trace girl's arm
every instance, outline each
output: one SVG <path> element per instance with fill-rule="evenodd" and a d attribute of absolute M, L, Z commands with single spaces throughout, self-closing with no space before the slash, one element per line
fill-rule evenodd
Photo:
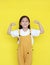
<path fill-rule="evenodd" d="M 11 34 L 10 33 L 12 29 L 12 26 L 17 25 L 15 23 L 11 23 L 9 27 L 8 26 L 7 34 Z"/>
<path fill-rule="evenodd" d="M 42 25 L 40 24 L 41 23 L 35 20 L 34 23 L 38 24 L 40 31 L 41 34 L 44 33 L 44 29 Z"/>

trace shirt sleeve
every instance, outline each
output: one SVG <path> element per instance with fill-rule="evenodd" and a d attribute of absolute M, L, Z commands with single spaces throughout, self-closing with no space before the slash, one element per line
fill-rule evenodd
<path fill-rule="evenodd" d="M 19 35 L 18 30 L 13 30 L 15 31 L 11 31 L 10 34 L 12 37 L 18 37 Z"/>
<path fill-rule="evenodd" d="M 34 29 L 32 29 L 31 32 L 32 36 L 39 36 L 40 34 L 40 30 Z"/>

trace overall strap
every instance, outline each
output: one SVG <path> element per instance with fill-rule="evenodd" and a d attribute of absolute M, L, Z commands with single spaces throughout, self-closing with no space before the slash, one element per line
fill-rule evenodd
<path fill-rule="evenodd" d="M 30 30 L 30 36 L 31 34 L 31 28 Z"/>
<path fill-rule="evenodd" d="M 20 28 L 19 30 L 19 37 L 20 35 Z"/>
<path fill-rule="evenodd" d="M 19 37 L 20 35 L 20 29 L 18 29 Z M 18 36 L 18 44 L 20 39 Z"/>

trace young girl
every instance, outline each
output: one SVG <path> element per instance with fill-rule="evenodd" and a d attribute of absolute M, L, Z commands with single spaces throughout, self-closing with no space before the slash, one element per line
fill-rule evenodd
<path fill-rule="evenodd" d="M 44 30 L 42 26 L 39 22 L 35 20 L 34 22 L 37 24 L 38 24 L 39 28 L 39 30 L 35 29 L 31 29 L 30 26 L 30 20 L 28 16 L 22 16 L 19 21 L 19 29 L 12 31 L 11 29 L 13 28 L 11 27 L 15 25 L 15 23 L 11 23 L 8 29 L 8 32 L 7 33 L 13 37 L 18 37 L 19 38 L 18 43 L 19 43 L 18 50 L 18 57 L 19 65 L 31 65 L 32 63 L 32 45 L 34 41 L 33 38 L 33 36 L 38 36 L 43 33 L 44 33 Z"/>

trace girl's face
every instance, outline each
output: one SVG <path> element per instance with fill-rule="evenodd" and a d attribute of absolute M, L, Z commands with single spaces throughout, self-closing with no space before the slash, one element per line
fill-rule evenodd
<path fill-rule="evenodd" d="M 22 19 L 20 25 L 24 28 L 28 28 L 29 23 L 30 24 L 27 18 L 26 17 Z"/>

